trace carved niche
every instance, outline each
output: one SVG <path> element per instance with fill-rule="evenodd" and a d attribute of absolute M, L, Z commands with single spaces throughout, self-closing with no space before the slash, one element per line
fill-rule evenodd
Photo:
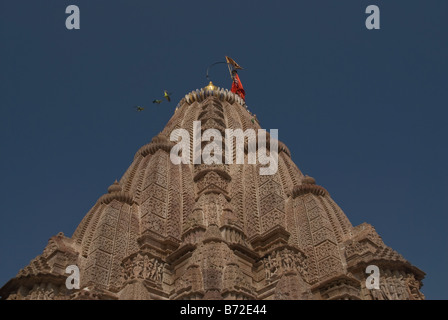
<path fill-rule="evenodd" d="M 139 252 L 139 253 L 132 255 L 122 261 L 122 278 L 123 282 L 125 282 L 136 279 L 144 280 L 155 284 L 156 286 L 161 287 L 164 277 L 164 271 L 166 264 L 148 253 L 143 252 Z"/>
<path fill-rule="evenodd" d="M 300 252 L 296 252 L 288 248 L 284 248 L 273 252 L 262 260 L 263 266 L 264 266 L 265 276 L 268 282 L 271 282 L 279 278 L 286 273 L 291 272 L 297 272 L 301 275 L 303 279 L 307 279 L 308 277 L 306 258 L 304 254 Z"/>
<path fill-rule="evenodd" d="M 415 279 L 415 276 L 411 273 L 406 273 L 402 271 L 385 269 L 385 271 L 381 273 L 380 280 L 379 279 L 380 288 L 368 290 L 370 298 L 373 300 L 421 300 L 425 299 L 424 295 L 419 290 L 421 285 L 419 281 Z"/>

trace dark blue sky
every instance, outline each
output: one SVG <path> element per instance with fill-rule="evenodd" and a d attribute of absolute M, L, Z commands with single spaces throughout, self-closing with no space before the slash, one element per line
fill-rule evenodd
<path fill-rule="evenodd" d="M 0 4 L 0 164 L 1 171 L 0 287 L 44 249 L 49 238 L 61 231 L 70 236 L 84 216 L 115 179 L 119 179 L 130 164 L 136 151 L 162 129 L 171 116 L 178 101 L 188 92 L 206 86 L 205 72 L 208 65 L 229 55 L 246 69 L 239 73 L 247 94 L 246 102 L 265 128 L 279 129 L 279 139 L 287 144 L 298 167 L 327 189 L 355 226 L 365 221 L 375 226 L 385 242 L 426 273 L 423 290 L 428 299 L 446 299 L 448 295 L 448 217 L 447 213 L 448 175 L 447 125 L 448 71 L 448 2 L 444 0 L 412 1 L 349 0 L 339 1 L 82 1 L 22 1 L 2 0 Z M 369 31 L 365 27 L 365 8 L 372 3 L 380 7 L 382 29 Z M 81 13 L 81 30 L 65 29 L 65 8 L 71 4 L 79 5 Z M 221 87 L 230 87 L 228 72 L 223 64 L 211 69 L 212 80 Z M 174 103 L 157 105 L 151 103 L 165 89 L 172 91 Z M 138 114 L 131 108 L 141 105 L 147 108 Z"/>

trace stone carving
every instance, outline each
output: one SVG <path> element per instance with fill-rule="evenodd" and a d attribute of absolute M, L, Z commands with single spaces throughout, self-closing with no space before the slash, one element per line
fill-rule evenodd
<path fill-rule="evenodd" d="M 209 290 L 220 290 L 222 287 L 222 270 L 221 268 L 217 268 L 215 267 L 217 266 L 212 264 L 211 267 L 203 269 L 204 284 L 204 288 L 206 291 Z"/>
<path fill-rule="evenodd" d="M 318 262 L 318 264 L 319 276 L 322 278 L 326 278 L 343 272 L 342 269 L 342 265 L 340 259 L 333 256 L 330 256 Z"/>
<path fill-rule="evenodd" d="M 292 271 L 297 271 L 302 277 L 307 278 L 307 267 L 304 254 L 298 253 L 286 248 L 282 250 L 277 250 L 262 260 L 264 268 L 265 273 L 265 277 L 269 282 L 287 272 Z"/>
<path fill-rule="evenodd" d="M 181 187 L 180 170 L 179 166 L 174 165 L 170 163 L 170 174 L 169 181 L 170 181 L 169 188 L 169 192 L 172 196 L 168 198 L 169 200 L 168 213 L 167 234 L 171 235 L 177 239 L 180 239 L 182 230 L 181 227 L 181 223 L 182 219 L 181 214 L 182 198 L 178 191 Z"/>
<path fill-rule="evenodd" d="M 204 218 L 206 226 L 213 225 L 218 225 L 223 211 L 223 206 L 222 204 L 224 201 L 221 194 L 218 195 L 214 194 L 202 194 L 201 199 L 202 205 L 204 209 Z"/>
<path fill-rule="evenodd" d="M 250 293 L 252 293 L 254 290 L 253 286 L 250 283 L 247 276 L 242 272 L 238 265 L 234 264 L 230 264 L 225 267 L 224 271 L 223 280 L 223 288 L 229 290 L 241 290 Z"/>
<path fill-rule="evenodd" d="M 242 99 L 226 89 L 210 86 L 205 89 L 191 91 L 179 102 L 173 115 L 163 130 L 137 151 L 131 164 L 122 177 L 111 185 L 84 217 L 71 238 L 60 234 L 51 238 L 43 253 L 35 258 L 12 279 L 0 289 L 2 299 L 271 299 L 303 299 L 307 298 L 328 299 L 424 299 L 420 289 L 425 274 L 407 261 L 398 253 L 386 246 L 374 228 L 366 223 L 353 227 L 344 213 L 331 198 L 329 193 L 312 178 L 303 174 L 295 164 L 287 147 L 279 141 L 278 172 L 271 176 L 259 176 L 260 163 L 248 164 L 248 141 L 245 142 L 245 164 L 193 164 L 193 121 L 201 120 L 203 130 L 213 128 L 218 130 L 260 128 L 259 118 L 250 112 Z M 175 129 L 186 129 L 190 135 L 190 164 L 174 165 L 170 159 L 170 151 L 175 143 L 169 138 Z M 393 271 L 385 276 L 381 290 L 367 291 L 363 286 L 365 265 L 376 261 Z M 69 263 L 80 266 L 81 286 L 90 288 L 73 293 L 61 289 L 65 278 L 64 269 Z M 235 143 L 233 150 L 224 150 L 236 157 Z M 267 135 L 266 146 L 270 145 L 271 138 Z M 207 141 L 199 145 L 206 148 Z M 351 272 L 351 278 L 343 278 Z"/>
<path fill-rule="evenodd" d="M 200 207 L 196 207 L 186 220 L 185 229 L 187 230 L 190 228 L 201 225 L 204 225 L 204 216 L 203 211 Z"/>
<path fill-rule="evenodd" d="M 200 267 L 196 265 L 191 265 L 193 266 L 188 267 L 184 274 L 179 278 L 175 282 L 175 289 L 178 294 L 186 291 L 193 292 L 203 292 L 203 278 Z"/>
<path fill-rule="evenodd" d="M 262 231 L 264 232 L 268 231 L 277 226 L 281 226 L 284 227 L 285 223 L 285 214 L 282 212 L 276 209 L 275 209 L 270 212 L 270 213 L 265 215 L 261 217 L 261 221 Z"/>
<path fill-rule="evenodd" d="M 247 242 L 243 233 L 242 234 L 239 230 L 232 228 L 225 227 L 221 229 L 223 239 L 227 241 L 229 243 L 234 243 L 243 245 L 248 246 Z"/>
<path fill-rule="evenodd" d="M 420 285 L 419 281 L 416 280 L 414 275 L 413 274 L 409 274 L 405 279 L 405 283 L 406 283 L 409 296 L 410 300 L 421 300 L 425 299 L 424 295 L 420 292 Z"/>
<path fill-rule="evenodd" d="M 323 299 L 332 300 L 360 300 L 361 284 L 352 274 L 348 273 L 333 277 L 329 280 L 325 281 L 318 289 Z"/>
<path fill-rule="evenodd" d="M 370 250 L 367 244 L 358 242 L 359 241 L 356 241 L 351 243 L 346 246 L 345 251 L 346 257 L 350 257 L 354 255 L 361 255 Z"/>
<path fill-rule="evenodd" d="M 162 262 L 155 258 L 152 258 L 148 255 L 139 253 L 132 257 L 128 258 L 122 263 L 123 269 L 123 281 L 135 279 L 149 280 L 160 284 L 163 282 L 164 270 L 166 263 Z"/>
<path fill-rule="evenodd" d="M 420 283 L 415 278 L 414 274 L 407 274 L 402 271 L 397 270 L 393 271 L 387 269 L 380 275 L 380 289 L 374 289 L 368 290 L 373 300 L 424 300 L 424 295 L 420 291 Z"/>
<path fill-rule="evenodd" d="M 203 191 L 208 189 L 217 188 L 227 193 L 227 191 L 228 181 L 223 177 L 217 173 L 213 171 L 211 171 L 207 173 L 197 182 L 197 189 L 200 191 L 198 192 Z"/>
<path fill-rule="evenodd" d="M 245 203 L 244 204 L 245 220 L 246 220 L 244 224 L 245 226 L 248 238 L 252 237 L 259 234 L 260 228 L 260 222 L 258 212 L 258 206 L 257 186 L 254 172 L 255 168 L 251 166 L 244 168 L 245 181 L 244 194 Z"/>
<path fill-rule="evenodd" d="M 307 300 L 311 298 L 311 293 L 306 284 L 297 274 L 292 273 L 283 275 L 277 284 L 275 292 L 275 300 Z"/>

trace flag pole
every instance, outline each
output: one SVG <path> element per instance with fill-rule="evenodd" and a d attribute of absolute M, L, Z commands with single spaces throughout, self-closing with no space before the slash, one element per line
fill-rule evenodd
<path fill-rule="evenodd" d="M 229 63 L 227 63 L 227 64 L 229 71 L 230 76 L 233 81 L 233 78 L 231 70 Z"/>

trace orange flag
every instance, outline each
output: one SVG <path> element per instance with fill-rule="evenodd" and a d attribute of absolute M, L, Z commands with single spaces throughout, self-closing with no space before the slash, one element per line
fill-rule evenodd
<path fill-rule="evenodd" d="M 237 73 L 235 73 L 233 77 L 234 77 L 233 80 L 234 80 L 232 84 L 231 91 L 232 92 L 238 94 L 244 101 L 245 99 L 245 91 L 239 77 Z"/>

